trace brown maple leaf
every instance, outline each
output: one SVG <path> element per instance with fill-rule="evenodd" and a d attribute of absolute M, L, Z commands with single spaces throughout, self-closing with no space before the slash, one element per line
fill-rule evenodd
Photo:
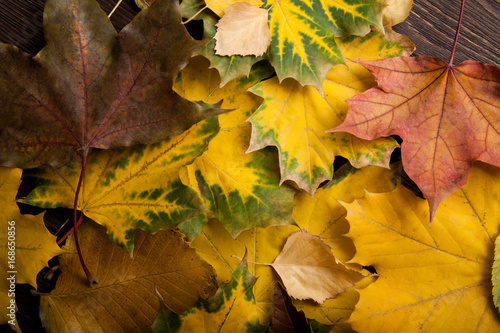
<path fill-rule="evenodd" d="M 423 192 L 429 202 L 431 222 L 440 202 L 466 183 L 472 163 L 477 160 L 500 166 L 500 69 L 494 66 L 471 61 L 467 61 L 455 66 L 450 66 L 442 60 L 425 56 L 415 58 L 399 57 L 375 61 L 359 62 L 375 76 L 378 86 L 356 96 L 348 101 L 349 109 L 347 117 L 343 124 L 331 130 L 349 132 L 361 138 L 371 140 L 381 136 L 398 135 L 404 140 L 401 149 L 403 163 L 406 171 Z"/>
<path fill-rule="evenodd" d="M 138 14 L 136 18 L 117 35 L 108 18 L 95 0 L 48 0 L 45 7 L 44 26 L 47 45 L 33 58 L 10 45 L 0 44 L 0 119 L 0 165 L 32 168 L 43 164 L 60 165 L 77 156 L 84 156 L 90 147 L 109 148 L 127 146 L 136 143 L 146 144 L 162 140 L 182 132 L 199 121 L 215 113 L 206 111 L 202 105 L 187 101 L 172 91 L 173 80 L 192 55 L 203 43 L 192 39 L 181 23 L 180 11 L 176 0 L 157 1 L 152 7 Z"/>

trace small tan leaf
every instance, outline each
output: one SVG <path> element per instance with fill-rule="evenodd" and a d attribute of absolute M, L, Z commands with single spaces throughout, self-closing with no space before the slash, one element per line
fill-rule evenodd
<path fill-rule="evenodd" d="M 216 25 L 218 29 L 214 37 L 216 40 L 215 50 L 217 55 L 225 56 L 240 55 L 244 56 L 251 55 L 259 56 L 265 53 L 270 44 L 271 36 L 268 24 L 268 10 L 262 8 L 258 8 L 245 2 L 239 2 L 231 5 L 225 10 L 225 14 Z"/>
<path fill-rule="evenodd" d="M 289 295 L 297 299 L 311 299 L 321 304 L 328 298 L 333 298 L 342 293 L 362 279 L 364 275 L 348 268 L 335 258 L 331 251 L 330 247 L 321 240 L 320 237 L 309 233 L 304 228 L 289 237 L 284 247 L 272 265 L 281 278 Z"/>

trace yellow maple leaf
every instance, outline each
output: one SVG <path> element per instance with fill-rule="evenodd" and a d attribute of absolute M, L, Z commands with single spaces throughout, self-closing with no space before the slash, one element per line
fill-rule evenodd
<path fill-rule="evenodd" d="M 285 79 L 280 83 L 277 77 L 262 82 L 254 86 L 251 91 L 255 94 L 264 98 L 264 102 L 252 115 L 249 120 L 252 124 L 252 134 L 249 150 L 251 152 L 270 146 L 277 146 L 280 158 L 281 181 L 292 180 L 302 189 L 306 190 L 312 195 L 320 183 L 331 178 L 333 174 L 333 162 L 336 155 L 340 155 L 348 159 L 352 165 L 358 168 L 369 165 L 376 165 L 388 167 L 391 153 L 399 144 L 392 138 L 380 138 L 375 141 L 362 140 L 346 133 L 336 133 L 332 135 L 325 133 L 329 124 L 341 124 L 347 113 L 347 99 L 375 85 L 373 77 L 366 69 L 348 60 L 348 67 L 341 65 L 331 68 L 323 85 L 324 97 L 312 86 L 304 86 L 292 79 Z M 412 53 L 413 47 L 407 38 L 392 32 L 384 36 L 376 31 L 364 37 L 336 38 L 337 42 L 344 55 L 352 59 L 376 59 Z"/>
<path fill-rule="evenodd" d="M 374 266 L 379 276 L 375 282 L 360 291 L 360 300 L 349 321 L 354 329 L 360 331 L 407 332 L 423 331 L 470 332 L 492 332 L 500 330 L 500 317 L 493 304 L 491 293 L 491 270 L 493 262 L 494 241 L 499 232 L 500 224 L 500 169 L 478 162 L 471 170 L 468 184 L 446 199 L 439 207 L 432 228 L 428 224 L 429 212 L 427 202 L 400 185 L 393 192 L 378 194 L 368 194 L 352 203 L 344 204 L 348 212 L 347 218 L 351 226 L 348 236 L 352 238 L 357 250 L 353 262 Z"/>
<path fill-rule="evenodd" d="M 43 221 L 43 216 L 22 215 L 15 201 L 17 191 L 21 183 L 21 179 L 22 169 L 0 168 L 0 191 L 5 198 L 0 215 L 0 252 L 2 275 L 7 275 L 7 271 L 16 271 L 16 283 L 27 283 L 37 288 L 36 277 L 39 271 L 47 265 L 48 260 L 57 255 L 65 252 L 56 245 L 56 237 L 51 234 L 46 228 Z M 2 277 L 0 285 L 2 290 L 6 290 L 8 281 Z M 14 252 L 13 259 L 13 266 L 9 267 L 9 251 Z M 13 250 L 9 249 L 11 241 Z"/>
<path fill-rule="evenodd" d="M 225 56 L 238 55 L 245 56 L 249 55 L 260 56 L 265 53 L 271 42 L 271 35 L 268 24 L 268 9 L 258 8 L 245 2 L 237 2 L 226 8 L 224 16 L 219 21 L 216 25 L 217 27 L 217 32 L 214 37 L 216 40 L 215 50 L 217 55 Z"/>

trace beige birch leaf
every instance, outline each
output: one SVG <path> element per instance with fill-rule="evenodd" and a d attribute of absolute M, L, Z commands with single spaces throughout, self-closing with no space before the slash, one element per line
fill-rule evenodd
<path fill-rule="evenodd" d="M 333 298 L 342 293 L 366 276 L 356 271 L 348 268 L 333 256 L 330 247 L 321 240 L 320 237 L 309 233 L 304 228 L 289 237 L 284 247 L 273 263 L 272 266 L 280 276 L 289 295 L 296 299 L 311 299 L 320 304 L 324 302 L 326 299 Z"/>
<path fill-rule="evenodd" d="M 227 7 L 224 15 L 217 24 L 217 32 L 214 37 L 216 40 L 215 50 L 217 55 L 224 56 L 240 55 L 245 56 L 250 55 L 259 56 L 265 53 L 270 44 L 271 36 L 268 24 L 268 10 L 262 8 L 258 8 L 246 2 L 238 2 Z"/>

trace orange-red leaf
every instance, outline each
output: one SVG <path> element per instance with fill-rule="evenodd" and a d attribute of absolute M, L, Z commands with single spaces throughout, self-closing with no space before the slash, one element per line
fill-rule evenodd
<path fill-rule="evenodd" d="M 495 165 L 500 166 L 500 74 L 500 69 L 490 65 L 469 61 L 464 62 L 456 66 L 450 66 L 444 61 L 430 57 L 422 56 L 416 58 L 400 57 L 374 61 L 358 62 L 372 72 L 378 82 L 378 86 L 350 99 L 348 116 L 343 124 L 333 130 L 349 132 L 361 138 L 370 140 L 381 136 L 398 135 L 403 139 L 402 150 L 403 163 L 408 174 L 417 184 L 429 201 L 431 222 L 440 202 L 457 190 L 466 183 L 472 162 L 478 160 Z"/>

